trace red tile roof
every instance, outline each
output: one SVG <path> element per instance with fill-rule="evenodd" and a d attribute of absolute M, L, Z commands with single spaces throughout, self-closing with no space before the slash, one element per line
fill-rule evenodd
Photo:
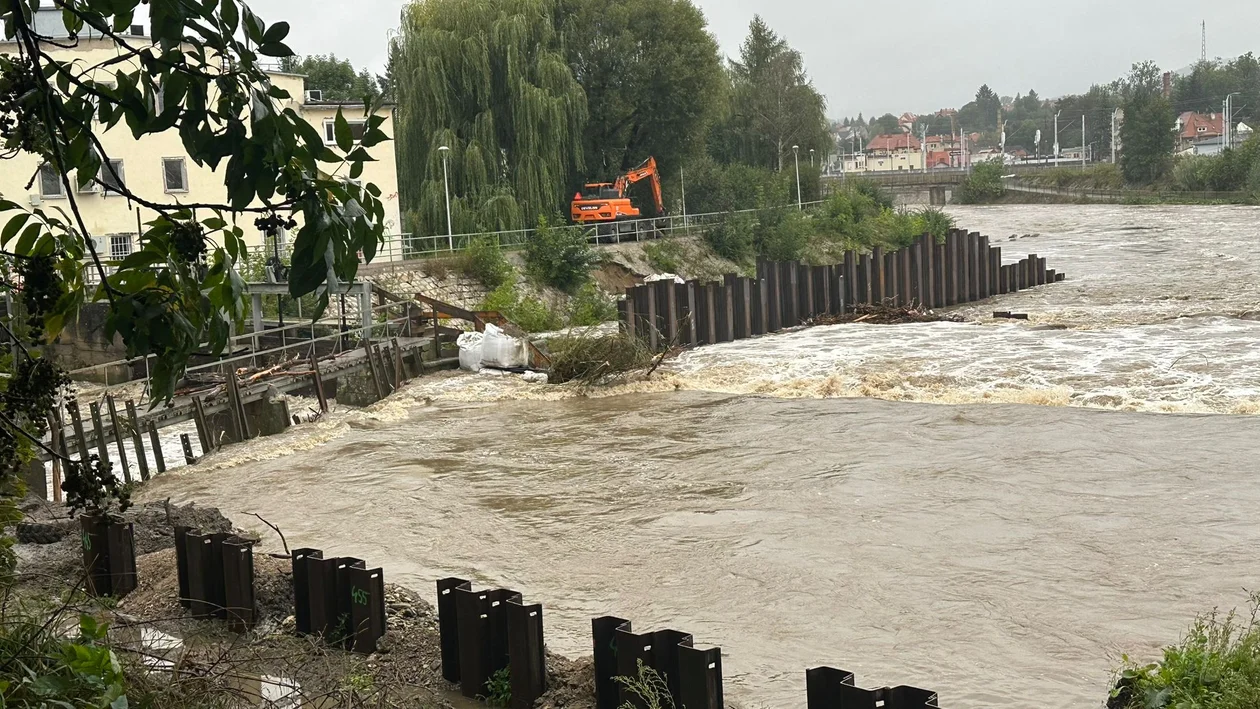
<path fill-rule="evenodd" d="M 920 144 L 918 139 L 908 134 L 894 135 L 887 134 L 875 136 L 866 147 L 867 152 L 872 151 L 890 152 L 898 150 L 911 150 L 916 151 L 920 149 Z"/>
<path fill-rule="evenodd" d="M 1206 115 L 1192 112 L 1182 113 L 1180 137 L 1187 140 L 1197 138 L 1221 136 L 1223 132 L 1223 114 L 1214 114 Z"/>

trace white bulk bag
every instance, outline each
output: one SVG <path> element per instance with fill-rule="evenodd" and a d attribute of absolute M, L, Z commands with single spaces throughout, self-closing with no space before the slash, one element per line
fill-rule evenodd
<path fill-rule="evenodd" d="M 504 369 L 526 367 L 529 363 L 529 354 L 527 345 L 524 340 L 507 335 L 503 330 L 492 324 L 487 324 L 482 342 L 482 354 L 481 363 L 483 367 L 492 367 Z"/>

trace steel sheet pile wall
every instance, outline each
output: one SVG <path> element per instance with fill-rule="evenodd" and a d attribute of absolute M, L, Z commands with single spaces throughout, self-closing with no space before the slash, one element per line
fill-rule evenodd
<path fill-rule="evenodd" d="M 643 339 L 653 350 L 733 341 L 803 325 L 820 316 L 850 313 L 858 304 L 882 304 L 933 309 L 962 304 L 1064 280 L 1066 275 L 1047 269 L 1046 259 L 1032 254 L 1012 264 L 1003 264 L 1001 247 L 990 246 L 988 236 L 952 229 L 940 244 L 926 233 L 909 246 L 888 253 L 876 246 L 869 254 L 849 250 L 839 265 L 811 266 L 795 262 L 758 261 L 755 279 L 728 273 L 720 283 L 660 281 L 626 289 L 626 297 L 617 304 L 624 332 Z"/>

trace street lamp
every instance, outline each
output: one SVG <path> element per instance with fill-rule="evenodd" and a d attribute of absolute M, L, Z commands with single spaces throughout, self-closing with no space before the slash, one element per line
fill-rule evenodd
<path fill-rule="evenodd" d="M 1225 108 L 1222 122 L 1223 126 L 1222 141 L 1222 145 L 1223 149 L 1232 149 L 1232 143 L 1231 127 L 1232 119 L 1232 97 L 1240 95 L 1240 92 L 1232 92 L 1225 97 Z"/>
<path fill-rule="evenodd" d="M 453 239 L 453 225 L 451 215 L 449 181 L 448 166 L 447 166 L 450 149 L 448 146 L 440 146 L 439 151 L 442 158 L 443 166 L 444 184 L 446 211 L 448 227 L 448 239 Z M 450 242 L 451 248 L 453 248 L 453 241 Z"/>
<path fill-rule="evenodd" d="M 815 154 L 816 150 L 812 148 L 810 150 L 810 161 L 811 167 L 815 167 Z"/>
<path fill-rule="evenodd" d="M 801 191 L 801 186 L 799 164 L 799 145 L 793 145 L 792 148 L 794 152 L 794 156 L 796 169 L 796 179 L 798 195 L 798 209 L 803 209 L 803 203 Z"/>

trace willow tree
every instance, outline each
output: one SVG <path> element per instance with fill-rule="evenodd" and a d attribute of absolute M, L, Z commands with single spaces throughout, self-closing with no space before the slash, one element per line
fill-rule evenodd
<path fill-rule="evenodd" d="M 392 46 L 397 100 L 396 120 L 401 194 L 413 232 L 432 235 L 446 232 L 442 146 L 448 148 L 452 214 L 455 233 L 518 228 L 562 207 L 571 178 L 582 170 L 582 137 L 587 115 L 585 95 L 566 63 L 555 24 L 554 0 L 415 0 L 403 9 L 400 34 Z"/>

